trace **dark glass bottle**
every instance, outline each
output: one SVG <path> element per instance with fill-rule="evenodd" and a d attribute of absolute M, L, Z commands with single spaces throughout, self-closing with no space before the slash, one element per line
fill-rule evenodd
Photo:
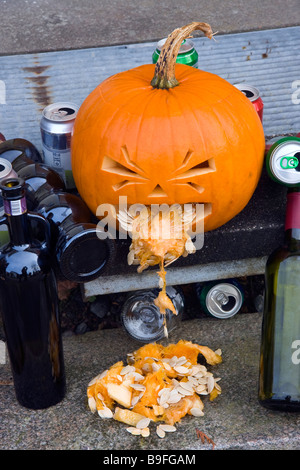
<path fill-rule="evenodd" d="M 170 298 L 177 313 L 176 315 L 167 308 L 165 316 L 161 314 L 159 308 L 155 304 L 155 299 L 158 297 L 159 289 L 144 290 L 132 292 L 128 294 L 121 312 L 121 321 L 126 332 L 133 338 L 138 341 L 146 343 L 157 341 L 165 337 L 165 321 L 169 333 L 181 323 L 184 306 L 184 298 L 182 290 L 178 287 L 167 286 L 166 291 L 168 297 Z"/>
<path fill-rule="evenodd" d="M 6 159 L 12 163 L 13 169 L 17 172 L 23 167 L 27 164 L 42 162 L 42 158 L 39 152 L 36 148 L 31 142 L 24 139 L 18 138 L 7 140 L 0 143 L 0 153 L 1 157 Z"/>
<path fill-rule="evenodd" d="M 300 193 L 298 187 L 298 191 L 291 190 L 287 196 L 287 204 L 285 230 L 285 240 L 283 245 L 270 255 L 267 262 L 265 277 L 265 299 L 263 316 L 261 346 L 259 384 L 259 402 L 264 406 L 270 409 L 286 411 L 300 411 Z"/>
<path fill-rule="evenodd" d="M 0 222 L 8 225 L 10 237 L 10 241 L 2 250 L 0 254 L 0 306 L 7 345 L 14 382 L 16 396 L 19 403 L 27 408 L 36 409 L 46 408 L 56 404 L 63 399 L 65 392 L 65 376 L 62 343 L 60 328 L 56 280 L 51 264 L 51 259 L 46 248 L 32 238 L 30 227 L 30 220 L 38 221 L 44 226 L 47 242 L 49 242 L 49 224 L 41 215 L 27 212 L 24 182 L 19 178 L 3 180 L 0 186 L 4 201 L 5 216 Z"/>
<path fill-rule="evenodd" d="M 57 172 L 44 164 L 40 163 L 34 163 L 32 164 L 28 164 L 24 166 L 17 172 L 19 177 L 25 181 L 26 189 L 26 195 L 28 210 L 35 210 L 40 201 L 44 196 L 49 194 L 58 190 L 62 191 L 65 190 L 65 185 L 63 180 Z"/>
<path fill-rule="evenodd" d="M 115 254 L 115 241 L 107 233 L 101 232 L 104 236 L 100 238 L 100 231 L 99 227 L 91 221 L 91 213 L 82 199 L 75 195 L 61 191 L 56 192 L 48 195 L 42 199 L 36 209 L 38 213 L 44 216 L 49 222 L 51 227 L 52 241 L 52 248 L 55 255 L 59 272 L 63 278 L 76 282 L 87 282 L 97 278 L 113 261 Z"/>

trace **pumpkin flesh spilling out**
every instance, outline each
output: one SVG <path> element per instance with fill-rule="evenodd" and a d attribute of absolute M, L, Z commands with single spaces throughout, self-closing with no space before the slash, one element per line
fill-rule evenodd
<path fill-rule="evenodd" d="M 101 418 L 112 418 L 131 426 L 136 426 L 145 418 L 155 423 L 163 422 L 169 425 L 173 425 L 181 420 L 185 415 L 203 416 L 204 403 L 201 398 L 208 395 L 211 402 L 222 392 L 219 383 L 220 378 L 215 378 L 208 368 L 220 364 L 222 360 L 220 350 L 214 351 L 207 346 L 203 346 L 187 341 L 180 340 L 177 344 L 170 344 L 164 347 L 160 343 L 148 344 L 127 356 L 127 365 L 121 361 L 114 364 L 107 370 L 97 376 L 88 384 L 87 391 L 88 402 L 91 412 L 97 412 Z M 200 365 L 197 361 L 199 354 L 206 360 L 206 366 Z"/>

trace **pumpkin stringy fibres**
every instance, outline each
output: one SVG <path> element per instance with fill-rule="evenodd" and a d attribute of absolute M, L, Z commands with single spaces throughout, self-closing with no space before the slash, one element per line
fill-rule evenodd
<path fill-rule="evenodd" d="M 187 231 L 191 225 L 193 218 L 193 211 L 183 212 L 181 205 L 172 205 L 171 209 L 165 206 L 165 210 L 153 210 L 153 208 L 145 207 L 134 217 L 127 216 L 127 220 L 131 220 L 126 226 L 131 233 L 132 237 L 132 241 L 128 256 L 128 264 L 139 264 L 137 271 L 141 272 L 150 266 L 159 265 L 161 269 L 158 271 L 159 279 L 159 286 L 161 289 L 155 303 L 164 317 L 164 331 L 166 338 L 168 335 L 166 321 L 166 310 L 168 309 L 176 315 L 176 311 L 171 300 L 166 293 L 166 270 L 164 268 L 182 256 L 186 256 L 195 251 L 195 247 Z M 124 218 L 118 217 L 121 222 Z"/>

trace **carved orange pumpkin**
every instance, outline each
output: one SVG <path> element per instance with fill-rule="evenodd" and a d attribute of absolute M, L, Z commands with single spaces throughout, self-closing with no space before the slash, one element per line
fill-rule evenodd
<path fill-rule="evenodd" d="M 201 29 L 207 37 L 212 38 L 211 27 L 205 23 L 192 23 L 174 31 L 168 38 L 156 65 L 144 65 L 115 75 L 102 82 L 85 100 L 80 108 L 75 123 L 72 141 L 72 165 L 74 177 L 78 191 L 94 214 L 100 204 L 118 205 L 120 196 L 126 196 L 128 204 L 205 203 L 204 231 L 212 230 L 226 223 L 243 209 L 250 199 L 258 183 L 263 162 L 265 142 L 262 124 L 250 101 L 237 88 L 218 76 L 192 67 L 175 63 L 181 43 L 195 29 Z"/>

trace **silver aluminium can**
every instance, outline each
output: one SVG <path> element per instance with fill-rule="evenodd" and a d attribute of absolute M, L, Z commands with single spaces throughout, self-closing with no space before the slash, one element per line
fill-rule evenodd
<path fill-rule="evenodd" d="M 238 313 L 242 306 L 243 302 L 243 294 L 241 290 L 237 284 L 233 283 L 222 282 L 215 285 L 207 292 L 205 301 L 206 305 L 207 313 L 217 318 L 222 319 L 230 318 L 231 317 Z"/>
<path fill-rule="evenodd" d="M 42 151 L 44 163 L 55 170 L 64 180 L 67 189 L 71 189 L 75 188 L 75 185 L 73 177 L 71 161 L 71 141 L 73 128 L 78 109 L 76 105 L 65 102 L 59 102 L 47 106 L 43 111 L 40 126 L 42 142 Z"/>
<path fill-rule="evenodd" d="M 11 163 L 7 160 L 3 158 L 0 158 L 0 181 L 4 179 L 17 177 L 17 173 L 13 170 Z"/>

